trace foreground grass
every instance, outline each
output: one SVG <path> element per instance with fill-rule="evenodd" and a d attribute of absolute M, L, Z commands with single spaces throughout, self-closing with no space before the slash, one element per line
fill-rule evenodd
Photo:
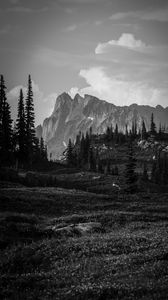
<path fill-rule="evenodd" d="M 168 194 L 153 194 L 145 195 L 141 194 L 127 197 L 98 195 L 80 191 L 48 188 L 30 188 L 8 185 L 7 189 L 4 184 L 0 192 L 0 236 L 1 256 L 0 299 L 110 299 L 167 299 L 168 291 Z M 88 231 L 80 228 L 88 229 L 88 224 L 98 224 L 97 228 L 92 226 Z"/>

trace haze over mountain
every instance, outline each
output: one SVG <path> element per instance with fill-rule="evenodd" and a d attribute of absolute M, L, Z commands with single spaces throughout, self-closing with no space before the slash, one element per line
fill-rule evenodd
<path fill-rule="evenodd" d="M 65 149 L 69 139 L 75 140 L 76 136 L 79 131 L 85 133 L 92 127 L 93 133 L 104 133 L 107 127 L 112 125 L 114 129 L 117 123 L 120 131 L 125 131 L 126 124 L 130 130 L 133 120 L 137 121 L 138 129 L 141 128 L 142 118 L 145 122 L 146 128 L 149 129 L 151 116 L 152 112 L 154 115 L 154 120 L 158 128 L 160 123 L 168 128 L 168 107 L 164 108 L 159 105 L 155 107 L 133 104 L 129 106 L 118 106 L 87 94 L 83 97 L 77 94 L 75 96 L 73 100 L 68 93 L 64 93 L 57 97 L 54 109 L 50 117 L 45 119 L 42 126 L 38 126 L 36 131 L 38 138 L 42 135 L 48 147 L 48 153 L 52 153 L 52 159 L 59 159 Z"/>

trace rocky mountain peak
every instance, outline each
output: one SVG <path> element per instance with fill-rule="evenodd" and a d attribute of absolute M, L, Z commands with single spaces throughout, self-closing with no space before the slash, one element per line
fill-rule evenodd
<path fill-rule="evenodd" d="M 116 106 L 113 104 L 87 94 L 82 97 L 78 94 L 76 94 L 73 100 L 68 93 L 63 93 L 57 97 L 53 113 L 50 117 L 44 120 L 42 131 L 42 136 L 47 143 L 49 155 L 52 152 L 52 158 L 55 159 L 60 157 L 65 149 L 65 145 L 67 145 L 70 137 L 74 141 L 79 131 L 86 133 L 90 128 L 92 126 L 93 133 L 104 133 L 107 127 L 112 125 L 114 129 L 117 123 L 119 130 L 124 131 L 127 124 L 128 130 L 132 128 L 132 122 L 136 120 L 137 122 L 138 130 L 141 126 L 142 118 L 145 122 L 147 129 L 151 128 L 150 127 L 151 114 L 154 113 L 154 120 L 158 129 L 160 123 L 168 127 L 168 108 L 165 109 L 160 106 L 154 107 L 133 104 L 129 106 Z M 37 133 L 41 134 L 41 128 L 39 128 Z"/>
<path fill-rule="evenodd" d="M 65 106 L 70 106 L 72 102 L 72 99 L 68 93 L 65 92 L 63 93 L 57 97 L 55 105 L 53 112 L 53 114 L 58 110 L 63 108 Z"/>

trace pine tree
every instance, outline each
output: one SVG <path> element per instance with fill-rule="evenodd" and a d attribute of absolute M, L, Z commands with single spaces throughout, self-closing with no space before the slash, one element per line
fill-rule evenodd
<path fill-rule="evenodd" d="M 114 133 L 114 137 L 115 143 L 118 143 L 118 125 L 117 123 L 115 129 Z"/>
<path fill-rule="evenodd" d="M 137 135 L 137 123 L 135 119 L 132 123 L 132 134 L 131 134 L 133 139 L 135 139 Z"/>
<path fill-rule="evenodd" d="M 135 159 L 133 147 L 132 143 L 131 141 L 128 147 L 127 161 L 126 166 L 125 173 L 126 191 L 127 192 L 131 193 L 135 193 L 137 189 L 137 177 L 135 172 L 136 164 L 136 159 Z"/>
<path fill-rule="evenodd" d="M 4 103 L 3 114 L 2 121 L 3 137 L 3 148 L 4 156 L 6 160 L 6 162 L 10 162 L 12 153 L 12 121 L 11 116 L 10 107 L 8 103 Z"/>
<path fill-rule="evenodd" d="M 6 90 L 5 82 L 3 76 L 4 75 L 1 75 L 0 80 L 0 154 L 2 162 L 5 163 L 10 164 L 12 156 L 12 123 L 10 107 L 8 103 L 7 102 L 6 93 L 5 89 Z"/>
<path fill-rule="evenodd" d="M 34 107 L 33 98 L 33 94 L 31 77 L 29 74 L 28 81 L 28 85 L 27 94 L 25 111 L 26 123 L 26 141 L 27 151 L 28 161 L 31 165 L 32 164 L 33 156 L 33 148 L 35 140 L 35 125 L 34 127 L 35 120 Z"/>
<path fill-rule="evenodd" d="M 89 150 L 88 161 L 89 165 L 89 169 L 93 171 L 96 169 L 95 157 L 94 156 L 93 148 L 90 146 Z"/>
<path fill-rule="evenodd" d="M 73 146 L 70 138 L 69 141 L 67 149 L 66 158 L 68 165 L 73 165 Z"/>
<path fill-rule="evenodd" d="M 4 105 L 4 101 L 5 103 L 7 99 L 6 98 L 6 91 L 5 93 L 6 88 L 3 76 L 2 74 L 0 77 L 0 145 L 1 157 L 2 155 L 3 139 L 4 139 L 3 132 L 3 121 Z"/>
<path fill-rule="evenodd" d="M 125 128 L 125 135 L 127 139 L 128 137 L 128 125 L 126 123 Z"/>
<path fill-rule="evenodd" d="M 151 118 L 150 131 L 151 134 L 154 135 L 156 134 L 156 126 L 154 122 L 154 116 L 152 112 Z"/>
<path fill-rule="evenodd" d="M 45 145 L 44 142 L 43 138 L 41 136 L 40 143 L 40 158 L 42 161 L 46 161 L 47 159 L 47 150 Z"/>
<path fill-rule="evenodd" d="M 24 105 L 23 92 L 21 88 L 18 103 L 18 111 L 16 123 L 16 131 L 18 150 L 18 156 L 19 162 L 23 163 L 25 161 L 26 157 L 26 129 L 25 116 Z"/>
<path fill-rule="evenodd" d="M 89 154 L 90 144 L 90 138 L 88 132 L 86 132 L 85 140 L 84 147 L 84 161 L 87 165 L 88 161 Z"/>
<path fill-rule="evenodd" d="M 79 158 L 78 157 L 79 165 L 80 166 L 82 166 L 84 164 L 85 152 L 85 140 L 84 135 L 83 133 L 80 141 Z"/>
<path fill-rule="evenodd" d="M 147 135 L 147 133 L 145 123 L 143 119 L 142 124 L 141 137 L 142 139 L 146 139 Z"/>

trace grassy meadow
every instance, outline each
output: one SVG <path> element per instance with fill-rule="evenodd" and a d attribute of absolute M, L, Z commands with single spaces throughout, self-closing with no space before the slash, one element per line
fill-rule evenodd
<path fill-rule="evenodd" d="M 93 175 L 86 180 L 86 176 L 70 174 L 69 178 L 73 177 L 83 186 L 83 190 L 73 188 L 69 189 L 62 187 L 27 187 L 20 183 L 20 184 L 5 181 L 0 183 L 0 274 L 0 299 L 73 299 L 88 300 L 135 299 L 163 299 L 168 300 L 168 193 L 139 193 L 135 195 L 124 195 L 112 188 L 109 177 L 105 184 L 104 178 Z M 93 181 L 97 181 L 94 186 L 100 186 L 100 193 L 95 195 Z M 108 196 L 107 190 L 111 185 L 111 192 Z"/>

